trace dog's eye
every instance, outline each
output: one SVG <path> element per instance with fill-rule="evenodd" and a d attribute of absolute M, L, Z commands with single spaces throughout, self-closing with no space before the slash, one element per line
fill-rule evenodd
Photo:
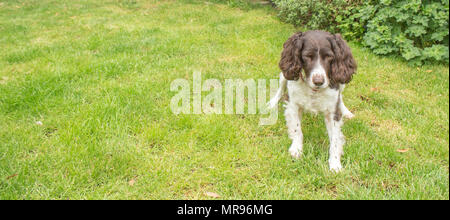
<path fill-rule="evenodd" d="M 311 60 L 314 59 L 314 54 L 308 54 L 304 57 Z"/>
<path fill-rule="evenodd" d="M 324 56 L 324 59 L 329 60 L 333 60 L 334 58 L 334 56 L 329 54 L 328 54 Z"/>

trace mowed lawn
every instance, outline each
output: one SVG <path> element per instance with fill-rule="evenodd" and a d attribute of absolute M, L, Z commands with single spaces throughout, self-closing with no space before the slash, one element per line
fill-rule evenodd
<path fill-rule="evenodd" d="M 358 73 L 344 91 L 344 102 L 357 117 L 344 123 L 343 132 L 347 139 L 343 161 L 344 170 L 336 175 L 328 170 L 328 139 L 322 115 L 303 115 L 304 154 L 301 160 L 293 160 L 288 153 L 289 141 L 280 103 L 278 121 L 275 125 L 259 126 L 259 118 L 265 116 L 248 114 L 239 115 L 173 114 L 170 108 L 170 100 L 176 93 L 170 91 L 170 82 L 182 77 L 192 82 L 193 71 L 201 71 L 203 79 L 276 79 L 279 73 L 278 64 L 283 43 L 297 29 L 279 21 L 274 10 L 267 6 L 243 7 L 206 1 L 170 0 L 162 1 L 118 0 L 100 1 L 0 0 L 0 199 L 449 199 L 449 65 L 431 65 L 413 67 L 394 57 L 379 57 L 355 43 L 350 44 L 359 66 Z M 217 193 L 220 197 L 208 197 L 207 191 Z"/>

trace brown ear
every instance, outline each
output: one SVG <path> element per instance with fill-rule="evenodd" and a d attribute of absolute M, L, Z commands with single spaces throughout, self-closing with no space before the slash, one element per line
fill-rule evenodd
<path fill-rule="evenodd" d="M 353 57 L 351 50 L 345 40 L 341 36 L 340 34 L 336 34 L 329 38 L 328 38 L 335 56 L 335 58 L 331 65 L 331 75 L 330 77 L 332 85 L 343 84 L 349 83 L 352 79 L 352 75 L 356 72 L 357 66 L 356 62 Z"/>
<path fill-rule="evenodd" d="M 300 58 L 303 42 L 302 38 L 303 32 L 298 32 L 292 36 L 284 43 L 284 47 L 279 64 L 279 66 L 283 73 L 284 77 L 288 80 L 296 80 L 301 77 L 303 79 L 301 72 L 302 66 L 302 62 Z"/>

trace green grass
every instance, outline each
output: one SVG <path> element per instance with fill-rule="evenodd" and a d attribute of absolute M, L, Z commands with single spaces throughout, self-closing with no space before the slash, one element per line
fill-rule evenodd
<path fill-rule="evenodd" d="M 268 7 L 221 4 L 214 1 L 158 1 L 154 0 L 66 1 L 35 0 L 25 1 L 0 0 L 0 199 L 212 199 L 204 194 L 215 191 L 222 199 L 449 199 L 449 66 L 435 65 L 412 67 L 398 59 L 377 57 L 359 45 L 350 44 L 360 69 L 344 92 L 346 104 L 357 117 L 344 124 L 343 131 L 347 138 L 343 160 L 344 171 L 335 175 L 328 170 L 328 139 L 322 116 L 305 115 L 303 122 L 305 152 L 301 160 L 295 161 L 287 154 L 290 143 L 282 113 L 276 125 L 258 126 L 260 115 L 173 115 L 170 109 L 170 100 L 175 93 L 169 91 L 170 82 L 178 78 L 192 79 L 192 73 L 197 70 L 203 72 L 203 78 L 272 79 L 278 76 L 278 63 L 283 43 L 296 29 L 279 21 L 274 10 Z M 409 149 L 404 154 L 398 149 Z"/>

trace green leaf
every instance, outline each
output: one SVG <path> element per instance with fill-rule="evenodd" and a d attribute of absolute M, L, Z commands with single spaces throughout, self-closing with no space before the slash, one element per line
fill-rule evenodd
<path fill-rule="evenodd" d="M 407 47 L 403 49 L 401 54 L 406 60 L 410 60 L 421 55 L 421 50 L 418 48 L 411 45 L 412 46 Z"/>
<path fill-rule="evenodd" d="M 391 5 L 392 1 L 393 0 L 380 0 L 380 3 L 387 6 Z"/>
<path fill-rule="evenodd" d="M 413 19 L 413 23 L 416 24 L 421 25 L 427 27 L 428 25 L 428 23 L 429 19 L 427 17 L 423 16 L 414 16 Z"/>
<path fill-rule="evenodd" d="M 445 28 L 441 29 L 440 29 L 436 32 L 431 35 L 431 38 L 432 40 L 441 41 L 447 36 L 449 35 L 449 30 Z"/>
<path fill-rule="evenodd" d="M 409 27 L 408 27 L 406 31 L 404 32 L 406 33 L 410 35 L 410 36 L 419 37 L 425 34 L 426 32 L 426 31 L 424 27 L 419 25 L 413 25 Z"/>
<path fill-rule="evenodd" d="M 448 63 L 449 54 L 449 50 L 448 46 L 440 45 L 433 45 L 433 46 L 426 48 L 423 51 L 423 55 L 428 58 L 432 58 L 438 61 L 446 60 Z"/>

